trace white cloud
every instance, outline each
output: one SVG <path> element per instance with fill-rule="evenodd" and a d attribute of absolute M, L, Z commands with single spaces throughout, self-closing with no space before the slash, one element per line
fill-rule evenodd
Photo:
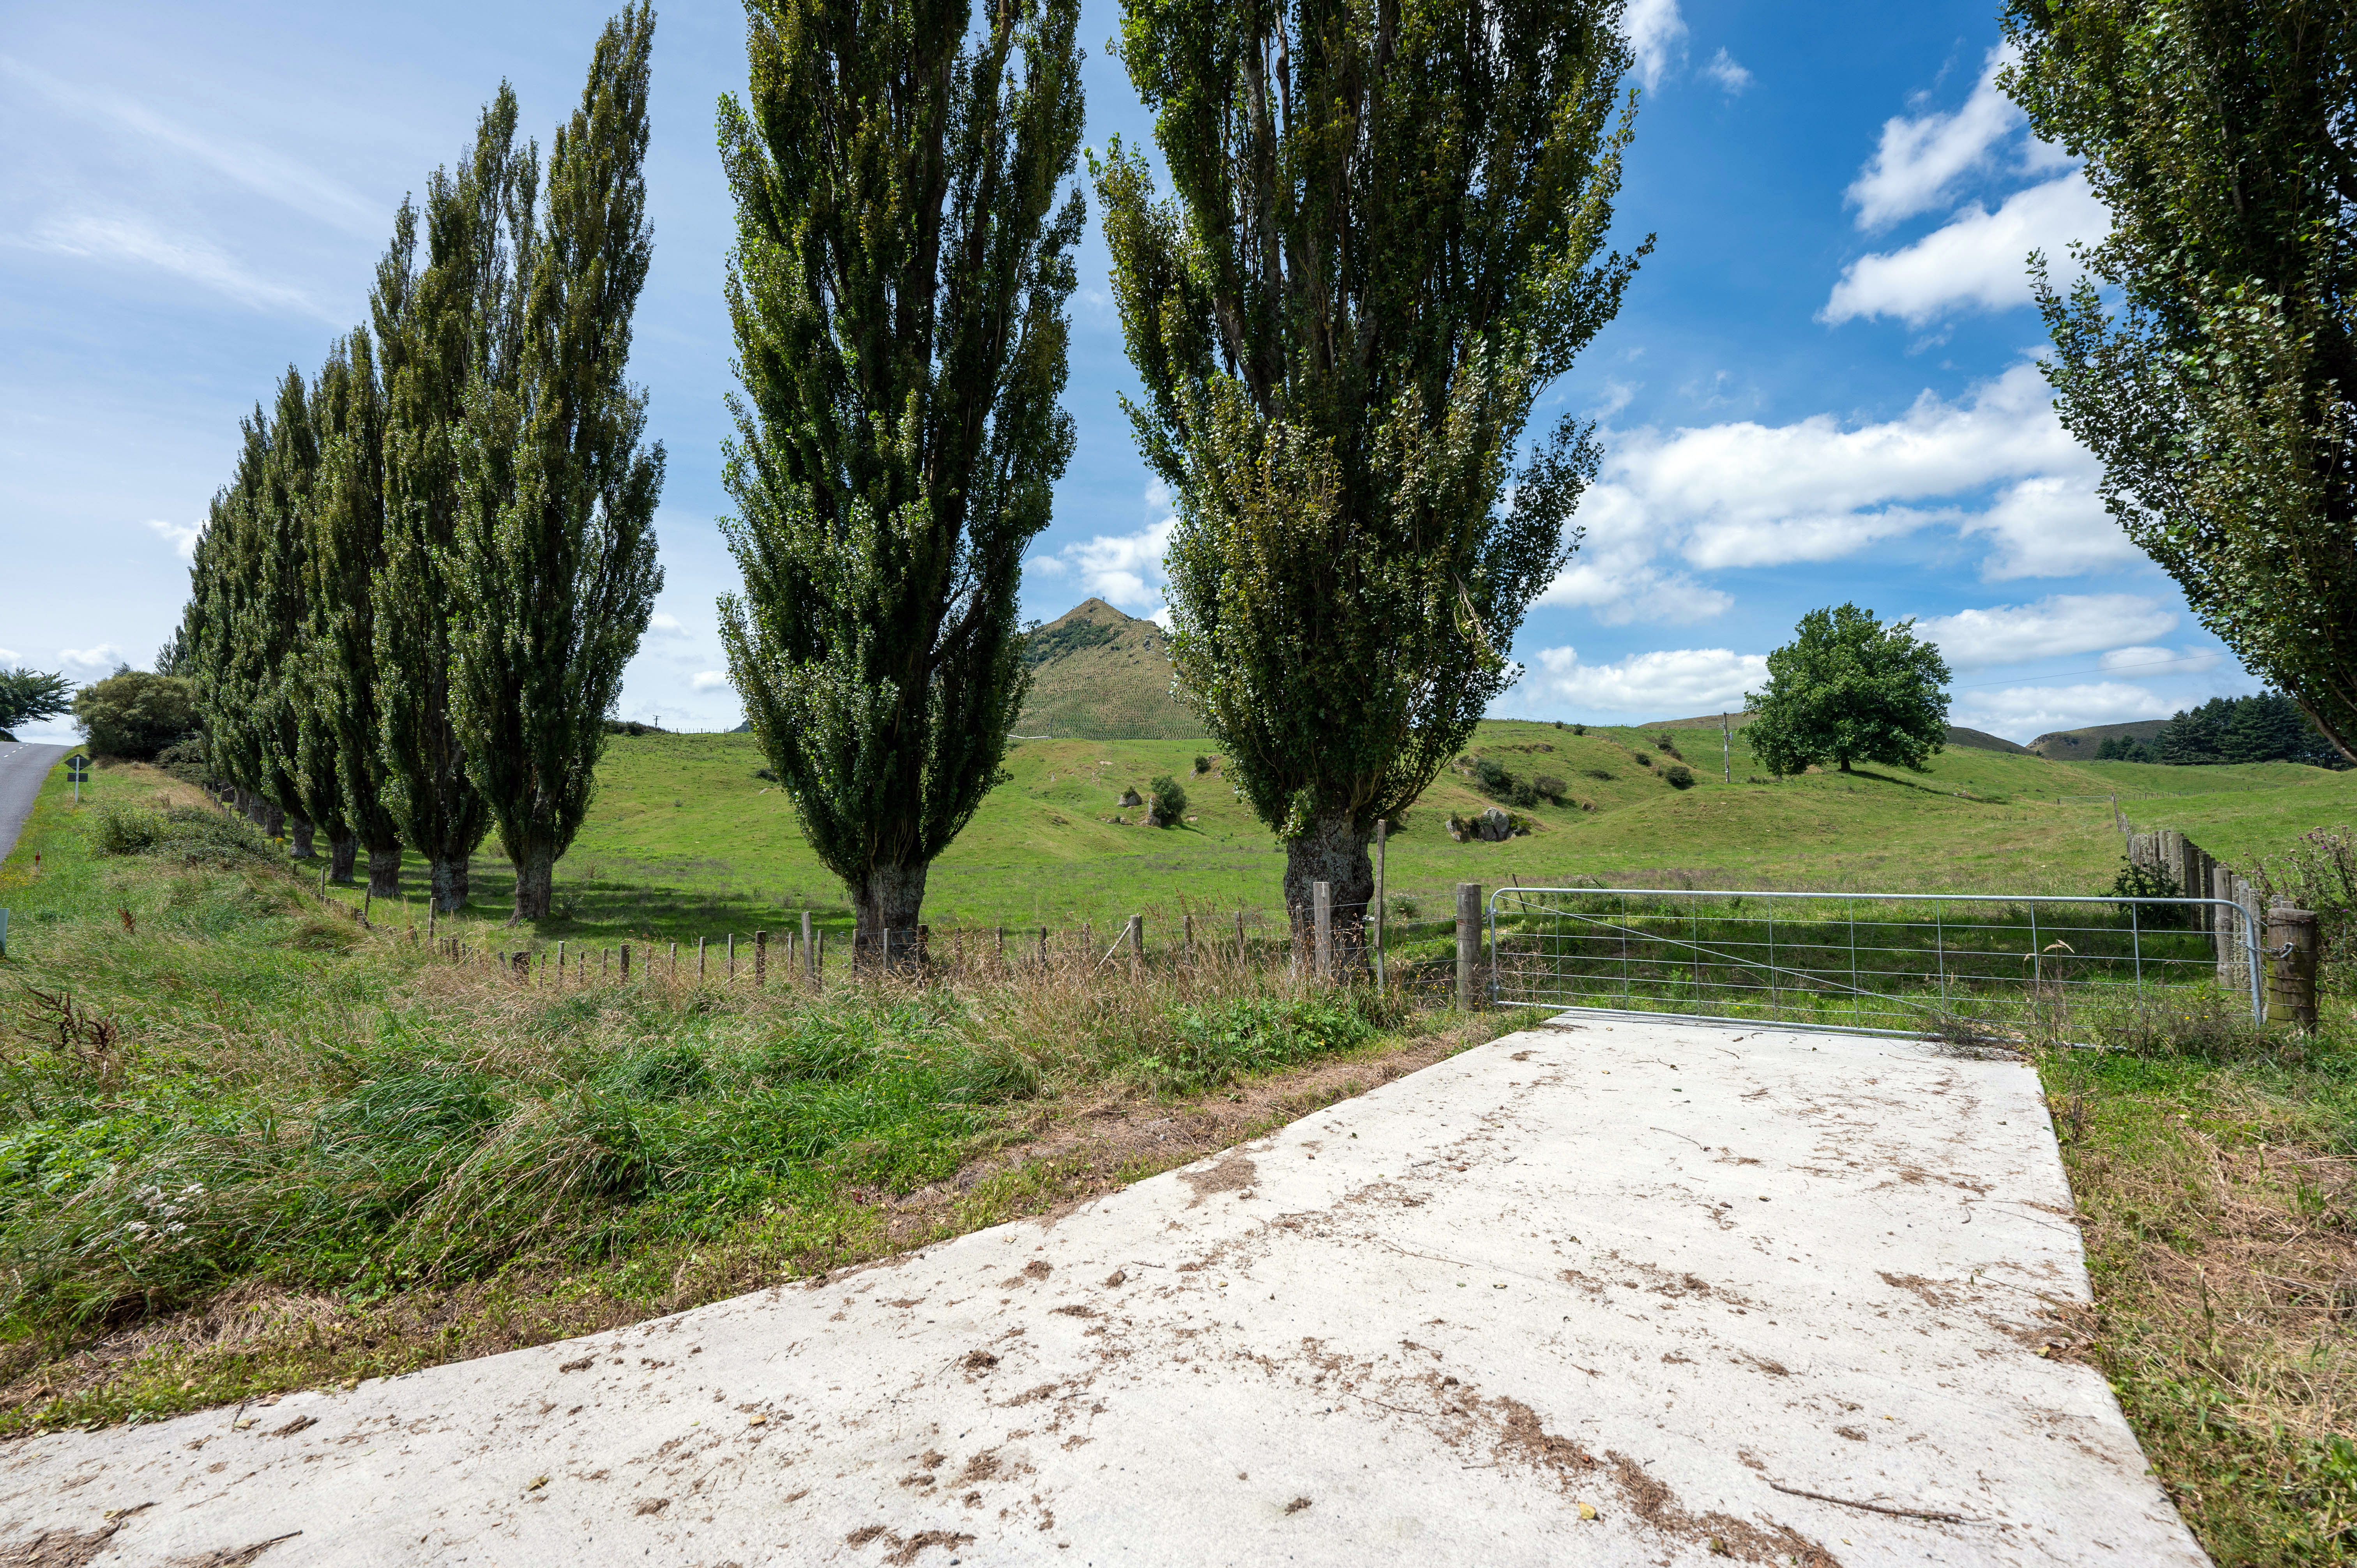
<path fill-rule="evenodd" d="M 13 650 L 0 647 L 0 663 L 13 667 L 20 663 L 23 656 Z"/>
<path fill-rule="evenodd" d="M 1680 13 L 1677 0 L 1630 0 L 1623 19 L 1640 80 L 1648 90 L 1657 87 L 1663 75 L 1684 59 L 1687 27 Z"/>
<path fill-rule="evenodd" d="M 2024 742 L 2040 733 L 2096 724 L 2119 723 L 2169 717 L 2176 706 L 2147 688 L 2118 681 L 2057 686 L 2021 686 L 1971 693 L 1959 699 L 1952 709 L 1951 721 Z"/>
<path fill-rule="evenodd" d="M 1653 558 L 1663 543 L 1659 524 L 1641 497 L 1627 485 L 1599 484 L 1587 489 L 1575 517 L 1587 534 L 1577 554 L 1540 596 L 1539 603 L 1587 608 L 1601 623 L 1620 625 L 1641 617 L 1650 622 L 1694 622 L 1721 614 L 1734 603 L 1727 593 L 1697 584 L 1686 575 L 1657 566 Z"/>
<path fill-rule="evenodd" d="M 2126 564 L 2142 556 L 2106 510 L 2093 488 L 2094 466 L 2091 457 L 2072 477 L 2046 476 L 2024 479 L 2009 487 L 1986 512 L 1964 525 L 1967 533 L 1994 535 L 1999 550 L 1984 566 L 1984 576 L 1996 580 L 2029 576 L 2073 575 Z"/>
<path fill-rule="evenodd" d="M 1727 49 L 1722 47 L 1702 69 L 1703 74 L 1717 82 L 1730 95 L 1740 94 L 1754 80 L 1751 72 L 1734 59 Z"/>
<path fill-rule="evenodd" d="M 1175 623 L 1175 616 L 1171 607 L 1166 603 L 1147 618 L 1167 631 L 1171 629 Z"/>
<path fill-rule="evenodd" d="M 1939 646 L 1951 663 L 1964 668 L 2020 663 L 2045 658 L 2092 652 L 2164 635 L 2177 624 L 2178 615 L 2158 600 L 2129 594 L 2050 596 L 2034 604 L 1973 608 L 1918 621 L 1918 634 Z"/>
<path fill-rule="evenodd" d="M 2108 211 L 2089 188 L 2083 172 L 2074 172 L 2012 194 L 1994 213 L 1975 203 L 1923 239 L 1895 252 L 1869 253 L 1849 263 L 1818 318 L 1832 325 L 1860 317 L 1894 316 L 1918 327 L 1958 306 L 2003 310 L 2030 299 L 2027 258 L 2032 250 L 2043 251 L 2055 263 L 2066 263 L 2069 245 L 2074 241 L 2097 242 L 2109 231 Z"/>
<path fill-rule="evenodd" d="M 1894 117 L 1885 123 L 1877 153 L 1846 192 L 1847 200 L 1858 207 L 1858 227 L 1871 231 L 1938 205 L 1945 191 L 1959 177 L 1989 162 L 1992 152 L 2024 123 L 2020 110 L 1997 88 L 1996 74 L 2013 57 L 2006 45 L 1992 50 L 1967 102 L 1953 113 Z"/>
<path fill-rule="evenodd" d="M 261 277 L 201 237 L 163 233 L 135 217 L 85 214 L 48 222 L 25 243 L 34 249 L 81 259 L 147 266 L 178 275 L 256 310 L 296 310 L 325 321 L 336 319 L 302 291 Z"/>
<path fill-rule="evenodd" d="M 194 545 L 202 532 L 199 525 L 178 523 L 164 520 L 149 519 L 145 525 L 172 546 L 176 553 L 185 560 L 192 560 Z"/>
<path fill-rule="evenodd" d="M 1765 656 L 1738 654 L 1725 649 L 1658 650 L 1636 654 L 1605 665 L 1582 665 L 1573 647 L 1544 649 L 1535 657 L 1541 672 L 1526 677 L 1523 689 L 1563 702 L 1620 712 L 1642 712 L 1662 719 L 1738 707 L 1745 689 L 1765 684 Z"/>
<path fill-rule="evenodd" d="M 124 661 L 122 650 L 112 642 L 99 644 L 88 650 L 62 649 L 59 652 L 60 663 L 66 667 L 110 671 Z"/>
<path fill-rule="evenodd" d="M 698 692 L 706 692 L 729 688 L 731 684 L 727 672 L 717 671 L 706 671 L 694 674 L 689 682 L 692 689 Z"/>
<path fill-rule="evenodd" d="M 1077 577 L 1083 592 L 1122 607 L 1154 608 L 1162 605 L 1162 590 L 1167 579 L 1162 564 L 1177 519 L 1168 518 L 1136 532 L 1124 535 L 1100 535 L 1083 542 L 1067 546 L 1051 555 L 1037 555 L 1027 561 L 1026 566 L 1055 578 Z"/>
<path fill-rule="evenodd" d="M 667 613 L 656 612 L 649 619 L 648 635 L 668 639 L 685 639 L 692 635 L 683 623 L 677 618 Z"/>
<path fill-rule="evenodd" d="M 1927 392 L 1900 418 L 1852 426 L 1827 413 L 1777 426 L 1747 420 L 1665 431 L 1647 426 L 1613 433 L 1599 478 L 1585 494 L 1576 518 L 1587 541 L 1541 602 L 1586 607 L 1604 621 L 1707 618 L 1728 607 L 1727 595 L 1696 583 L 1670 563 L 1706 571 L 1837 559 L 1932 527 L 1991 537 L 1996 548 L 1982 567 L 1987 578 L 2072 575 L 2137 558 L 2093 493 L 2099 466 L 2061 427 L 2036 364 L 2024 362 L 1952 403 Z"/>
<path fill-rule="evenodd" d="M 275 202 L 359 233 L 377 233 L 385 220 L 382 206 L 331 176 L 268 147 L 233 136 L 222 136 L 180 124 L 135 101 L 90 90 L 53 78 L 22 62 L 0 57 L 0 74 L 16 78 L 67 107 L 114 129 L 144 156 L 167 147 Z"/>
<path fill-rule="evenodd" d="M 1625 408 L 1632 402 L 1638 389 L 1637 385 L 1614 379 L 1607 379 L 1603 396 L 1598 402 L 1583 411 L 1584 417 L 1599 422 L 1607 421 Z"/>

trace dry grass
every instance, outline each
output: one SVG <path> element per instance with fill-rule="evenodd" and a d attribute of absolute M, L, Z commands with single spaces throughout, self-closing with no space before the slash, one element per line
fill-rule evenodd
<path fill-rule="evenodd" d="M 2156 1469 L 2205 1547 L 2221 1564 L 2357 1563 L 2357 1140 L 2347 1056 L 2327 1047 L 2295 1064 L 2186 1056 L 2057 1054 L 2043 1064 L 2056 1126 L 2080 1209 L 2097 1305 L 2078 1326 L 2081 1349 L 2108 1375 Z"/>

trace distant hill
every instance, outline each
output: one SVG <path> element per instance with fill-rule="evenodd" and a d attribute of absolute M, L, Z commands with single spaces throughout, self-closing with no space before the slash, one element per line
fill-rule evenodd
<path fill-rule="evenodd" d="M 1191 711 L 1170 695 L 1171 671 L 1165 630 L 1155 622 L 1128 616 L 1099 599 L 1092 597 L 1026 638 L 1025 659 L 1032 667 L 1032 688 L 1015 728 L 1018 735 L 1084 739 L 1169 739 L 1200 737 L 1203 726 Z"/>
<path fill-rule="evenodd" d="M 2094 760 L 2103 741 L 2115 737 L 2131 738 L 2149 743 L 2157 737 L 2168 721 L 2153 720 L 2091 726 L 2041 735 L 2031 741 L 2028 749 L 2050 758 L 2068 761 Z"/>
<path fill-rule="evenodd" d="M 1947 728 L 1946 744 L 1952 746 L 1963 746 L 2009 754 L 2029 755 L 2033 749 L 1978 730 L 1952 725 Z M 1645 730 L 1698 728 L 1718 729 L 1722 723 L 1722 714 L 1708 714 L 1652 723 L 1638 727 Z M 1740 730 L 1757 715 L 1749 712 L 1731 714 L 1727 720 L 1729 728 Z M 2091 746 L 2086 755 L 2092 757 L 2094 749 Z"/>

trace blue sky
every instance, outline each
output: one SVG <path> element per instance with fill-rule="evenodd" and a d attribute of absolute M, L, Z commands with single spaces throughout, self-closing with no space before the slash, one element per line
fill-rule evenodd
<path fill-rule="evenodd" d="M 1621 314 L 1547 399 L 1600 421 L 1606 468 L 1578 513 L 1587 542 L 1526 621 L 1515 648 L 1528 672 L 1497 713 L 1630 723 L 1732 706 L 1803 611 L 1844 598 L 1921 621 L 1957 668 L 1953 718 L 2018 739 L 2078 724 L 2157 717 L 2207 696 L 2257 688 L 2101 512 L 2094 464 L 2059 427 L 2034 365 L 2042 339 L 2021 257 L 2101 234 L 2104 218 L 2064 158 L 2033 143 L 1989 79 L 1998 38 L 1993 3 L 1780 5 L 1633 0 L 1629 16 L 1644 97 L 1619 217 L 1621 239 L 1659 235 Z M 465 144 L 480 104 L 506 76 L 542 139 L 575 101 L 605 5 L 11 5 L 0 17 L 0 658 L 88 678 L 151 660 L 186 597 L 186 547 L 237 450 L 236 423 L 290 362 L 315 369 L 331 337 L 356 321 L 395 205 Z M 694 729 L 734 725 L 712 604 L 736 579 L 715 525 L 731 349 L 718 289 L 733 220 L 714 148 L 714 102 L 743 76 L 741 12 L 715 5 L 665 9 L 658 29 L 650 198 L 657 243 L 632 361 L 671 462 L 659 529 L 667 584 L 625 693 L 626 713 Z M 1138 461 L 1114 395 L 1132 383 L 1093 232 L 1075 302 L 1070 392 L 1080 444 L 1025 577 L 1025 613 L 1049 619 L 1092 592 L 1141 616 L 1157 610 L 1168 509 Z M 1089 0 L 1089 142 L 1151 131 L 1104 43 L 1118 5 Z"/>

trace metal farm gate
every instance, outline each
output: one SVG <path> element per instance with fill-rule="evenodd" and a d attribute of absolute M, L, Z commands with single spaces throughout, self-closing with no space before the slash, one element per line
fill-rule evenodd
<path fill-rule="evenodd" d="M 2248 997 L 2254 1020 L 2265 1020 L 2263 955 L 2257 910 L 2226 899 L 1906 894 L 1824 894 L 1720 890 L 1503 887 L 1487 902 L 1491 997 L 1498 1004 L 1697 1021 L 1754 1020 L 1777 1026 L 1889 1035 L 2059 1028 L 2074 1014 L 2187 998 L 2192 986 Z"/>

